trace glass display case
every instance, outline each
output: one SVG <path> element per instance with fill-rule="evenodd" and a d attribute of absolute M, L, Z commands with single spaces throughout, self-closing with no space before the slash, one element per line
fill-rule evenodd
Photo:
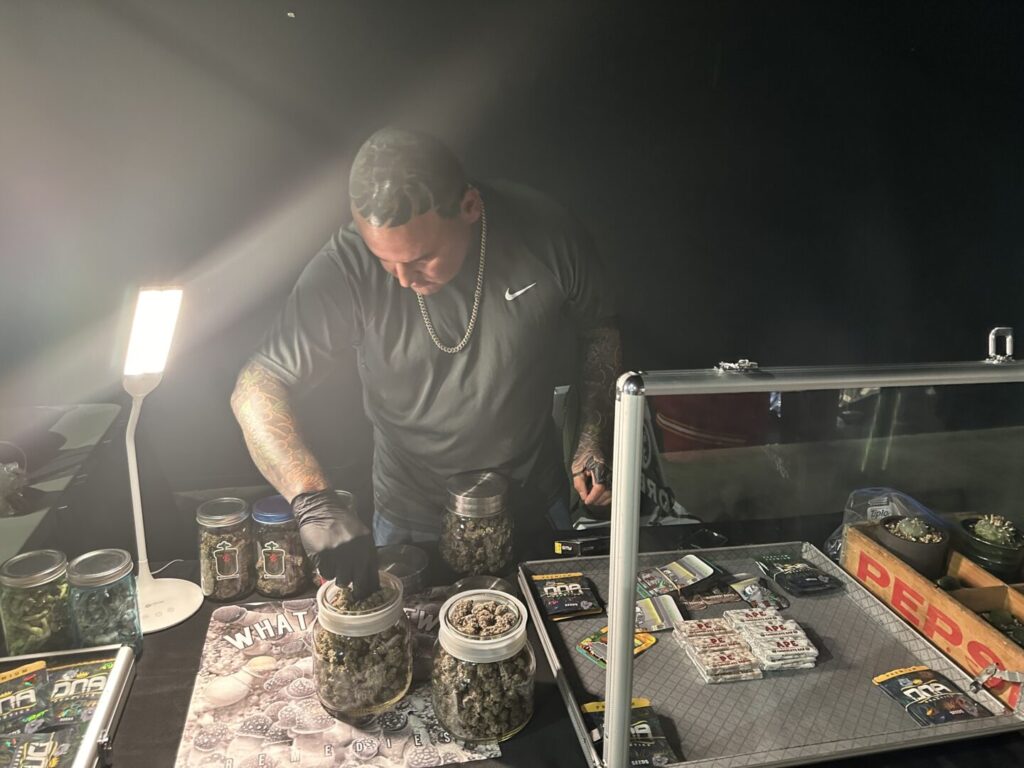
<path fill-rule="evenodd" d="M 648 697 L 679 734 L 682 765 L 796 764 L 1022 728 L 1024 712 L 1012 710 L 1021 686 L 1000 701 L 982 689 L 973 695 L 993 716 L 923 727 L 890 708 L 872 677 L 890 669 L 918 663 L 940 671 L 966 690 L 974 673 L 912 617 L 866 580 L 840 568 L 845 524 L 883 526 L 905 516 L 932 522 L 955 557 L 981 564 L 979 587 L 989 576 L 1007 584 L 1013 605 L 1024 605 L 1014 583 L 1024 582 L 1019 561 L 986 562 L 978 544 L 968 539 L 983 518 L 994 520 L 1013 550 L 1024 527 L 1024 472 L 1024 364 L 1013 360 L 1012 330 L 1000 328 L 989 335 L 989 357 L 976 362 L 865 367 L 763 368 L 746 360 L 705 370 L 637 372 L 621 376 L 617 390 L 610 556 L 559 562 L 562 570 L 583 571 L 607 600 L 607 616 L 594 621 L 609 626 L 607 670 L 599 670 L 573 654 L 573 635 L 562 625 L 546 622 L 535 600 L 529 604 L 588 762 L 613 768 L 629 765 L 631 697 Z M 778 674 L 767 686 L 760 681 L 700 686 L 669 635 L 636 659 L 633 641 L 638 570 L 660 564 L 670 553 L 638 555 L 639 536 L 661 525 L 697 520 L 724 535 L 733 546 L 702 551 L 716 565 L 735 572 L 754 570 L 767 555 L 801 559 L 843 583 L 842 595 L 794 601 L 792 617 L 810 623 L 821 646 L 818 669 Z M 596 741 L 579 708 L 589 699 L 605 699 L 603 740 Z M 531 575 L 548 569 L 544 560 L 520 568 L 521 587 L 528 594 Z M 788 708 L 801 717 L 800 727 L 773 720 L 770 712 Z M 665 497 L 654 504 L 642 502 L 650 494 Z"/>

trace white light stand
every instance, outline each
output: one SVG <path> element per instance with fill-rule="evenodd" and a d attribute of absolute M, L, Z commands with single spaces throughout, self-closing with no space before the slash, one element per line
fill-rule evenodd
<path fill-rule="evenodd" d="M 181 288 L 141 289 L 137 302 L 123 375 L 123 387 L 133 400 L 126 432 L 126 442 L 138 560 L 139 575 L 137 580 L 141 627 L 144 635 L 177 625 L 196 613 L 202 605 L 203 593 L 199 585 L 186 580 L 170 578 L 154 579 L 149 566 L 145 535 L 135 441 L 135 433 L 143 400 L 161 381 L 176 323 L 182 296 Z"/>

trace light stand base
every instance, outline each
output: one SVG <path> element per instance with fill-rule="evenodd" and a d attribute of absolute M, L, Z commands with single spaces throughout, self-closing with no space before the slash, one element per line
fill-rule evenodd
<path fill-rule="evenodd" d="M 166 629 L 181 623 L 196 613 L 202 605 L 204 597 L 201 588 L 195 583 L 181 579 L 167 578 L 156 579 L 143 577 L 138 580 L 138 596 L 142 634 L 148 634 Z"/>

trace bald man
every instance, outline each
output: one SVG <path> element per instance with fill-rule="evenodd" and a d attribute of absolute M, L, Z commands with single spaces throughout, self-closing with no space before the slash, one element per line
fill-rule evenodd
<path fill-rule="evenodd" d="M 353 584 L 361 595 L 376 585 L 373 546 L 438 538 L 448 476 L 476 469 L 497 469 L 546 505 L 554 525 L 568 527 L 567 485 L 550 406 L 557 373 L 567 352 L 556 344 L 559 329 L 570 323 L 581 341 L 581 429 L 572 464 L 573 483 L 586 505 L 609 503 L 609 447 L 614 384 L 622 352 L 612 305 L 590 238 L 565 210 L 541 194 L 517 184 L 470 182 L 454 154 L 433 137 L 388 127 L 373 134 L 359 150 L 351 168 L 349 190 L 352 221 L 337 232 L 306 267 L 264 343 L 240 373 L 231 401 L 254 462 L 270 483 L 292 503 L 305 546 L 324 578 Z M 325 473 L 302 439 L 292 411 L 293 393 L 315 384 L 341 355 L 356 354 L 365 410 L 373 426 L 374 533 L 351 511 L 340 508 Z"/>

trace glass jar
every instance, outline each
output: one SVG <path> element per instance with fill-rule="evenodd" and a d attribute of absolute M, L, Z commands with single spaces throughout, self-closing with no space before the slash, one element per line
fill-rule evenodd
<path fill-rule="evenodd" d="M 391 574 L 380 571 L 381 590 L 359 603 L 351 603 L 351 588 L 336 586 L 333 581 L 325 582 L 317 592 L 318 613 L 313 633 L 313 669 L 318 698 L 322 706 L 336 719 L 358 725 L 398 702 L 407 692 L 412 680 L 413 648 L 411 629 L 403 608 L 403 590 L 401 581 Z"/>
<path fill-rule="evenodd" d="M 498 473 L 487 471 L 466 473 L 454 476 L 447 482 L 448 502 L 442 524 L 442 532 L 439 544 L 440 553 L 452 570 L 461 575 L 496 575 L 505 571 L 512 562 L 512 520 L 506 506 L 507 481 Z"/>
<path fill-rule="evenodd" d="M 529 721 L 533 713 L 535 659 L 527 638 L 527 612 L 521 600 L 499 591 L 483 589 L 455 594 L 442 607 L 432 675 L 432 696 L 435 713 L 441 725 L 453 736 L 468 742 L 503 741 L 518 733 Z"/>
<path fill-rule="evenodd" d="M 74 647 L 74 637 L 68 599 L 67 560 L 65 554 L 52 548 L 28 552 L 9 559 L 0 568 L 0 611 L 9 655 L 18 655 L 49 651 L 65 650 Z"/>
<path fill-rule="evenodd" d="M 217 601 L 232 601 L 244 598 L 254 590 L 256 580 L 254 540 L 248 506 L 243 499 L 224 497 L 204 502 L 198 507 L 196 516 L 199 532 L 199 552 L 201 587 L 205 597 Z"/>
<path fill-rule="evenodd" d="M 128 552 L 120 549 L 103 549 L 84 554 L 72 561 L 68 568 L 70 591 L 71 614 L 79 644 L 84 647 L 117 644 L 130 645 L 137 654 L 141 652 L 142 638 L 136 583 L 132 572 L 133 562 Z"/>
<path fill-rule="evenodd" d="M 299 533 L 298 526 L 289 503 L 283 496 L 276 495 L 254 502 L 252 514 L 256 552 L 256 566 L 257 572 L 256 589 L 261 595 L 276 598 L 291 597 L 305 590 L 310 584 L 310 566 Z"/>

